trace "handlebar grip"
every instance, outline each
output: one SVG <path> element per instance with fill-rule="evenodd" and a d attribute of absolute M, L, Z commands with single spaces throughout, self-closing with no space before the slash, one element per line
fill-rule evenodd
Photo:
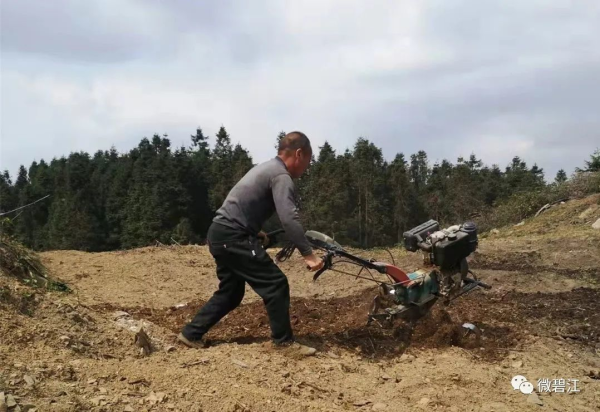
<path fill-rule="evenodd" d="M 485 283 L 479 280 L 472 279 L 468 278 L 465 278 L 464 281 L 465 283 L 474 284 L 487 290 L 493 289 L 492 288 L 492 286 Z"/>
<path fill-rule="evenodd" d="M 487 290 L 493 289 L 492 288 L 492 286 L 480 281 L 477 281 L 478 285 L 483 288 Z"/>
<path fill-rule="evenodd" d="M 320 275 L 327 269 L 325 266 L 323 267 L 317 271 L 313 277 L 313 282 L 317 280 Z"/>

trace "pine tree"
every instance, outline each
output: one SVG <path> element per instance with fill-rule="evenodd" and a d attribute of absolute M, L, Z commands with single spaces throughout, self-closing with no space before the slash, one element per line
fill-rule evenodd
<path fill-rule="evenodd" d="M 448 214 L 447 208 L 449 204 L 448 199 L 448 187 L 453 167 L 447 160 L 443 160 L 442 164 L 435 163 L 430 171 L 427 186 L 421 190 L 421 196 L 419 197 L 424 204 L 427 217 L 439 221 L 445 218 Z"/>
<path fill-rule="evenodd" d="M 50 198 L 35 204 L 31 209 L 31 217 L 34 226 L 33 231 L 33 243 L 31 247 L 37 250 L 46 250 L 49 248 L 48 237 L 48 229 L 47 224 L 49 217 L 49 210 L 52 199 L 54 184 L 50 168 L 46 162 L 42 159 L 38 165 L 35 161 L 30 168 L 29 173 L 31 184 L 31 195 L 36 200 L 44 197 L 50 194 Z"/>
<path fill-rule="evenodd" d="M 424 191 L 427 184 L 430 172 L 428 164 L 428 161 L 426 152 L 421 150 L 416 154 L 411 155 L 411 162 L 409 170 L 411 181 L 415 189 L 418 194 L 422 194 Z"/>
<path fill-rule="evenodd" d="M 247 150 L 243 149 L 240 144 L 236 144 L 235 148 L 233 149 L 232 156 L 232 187 L 253 167 L 252 159 Z"/>
<path fill-rule="evenodd" d="M 396 243 L 401 243 L 403 238 L 403 233 L 417 223 L 417 215 L 419 206 L 417 197 L 408 175 L 408 166 L 403 154 L 399 153 L 390 165 L 389 172 L 390 192 L 392 196 L 394 229 L 396 234 Z"/>
<path fill-rule="evenodd" d="M 32 212 L 30 208 L 25 208 L 15 214 L 12 218 L 13 225 L 17 238 L 24 244 L 29 247 L 32 247 L 34 240 L 34 224 L 31 217 Z M 17 201 L 17 206 L 24 206 L 34 201 L 31 191 L 31 186 L 27 169 L 21 164 L 15 183 L 14 189 Z"/>
<path fill-rule="evenodd" d="M 69 190 L 68 196 L 70 200 L 70 222 L 71 232 L 69 248 L 73 249 L 78 247 L 87 251 L 97 251 L 101 249 L 104 240 L 102 234 L 102 226 L 100 220 L 101 214 L 99 209 L 102 207 L 101 200 L 101 187 L 97 187 L 93 185 L 91 180 L 94 171 L 90 156 L 87 153 L 81 152 L 79 153 L 72 153 L 69 157 L 67 163 L 67 175 Z"/>
<path fill-rule="evenodd" d="M 26 169 L 22 164 L 19 169 L 19 170 L 15 184 L 15 188 L 17 191 L 19 193 L 26 189 L 26 188 L 29 184 L 29 181 L 28 174 Z"/>
<path fill-rule="evenodd" d="M 505 177 L 506 184 L 503 195 L 507 197 L 515 193 L 537 190 L 545 186 L 543 169 L 539 168 L 536 164 L 529 169 L 525 161 L 516 156 L 513 159 L 511 164 L 506 168 Z"/>
<path fill-rule="evenodd" d="M 210 195 L 212 209 L 215 210 L 221 206 L 229 192 L 233 186 L 232 154 L 232 147 L 230 138 L 225 128 L 222 125 L 216 136 L 217 140 L 212 155 L 212 189 Z"/>
<path fill-rule="evenodd" d="M 482 193 L 484 205 L 493 206 L 496 201 L 502 194 L 504 185 L 503 178 L 503 174 L 498 165 L 493 165 L 492 168 L 484 167 L 481 172 L 483 193 Z"/>
<path fill-rule="evenodd" d="M 357 212 L 358 242 L 362 247 L 371 247 L 385 242 L 390 235 L 396 237 L 395 233 L 391 233 L 391 226 L 384 212 L 389 206 L 389 193 L 386 189 L 386 167 L 381 150 L 364 138 L 359 138 L 354 147 L 353 158 L 353 176 L 358 188 L 358 208 Z"/>
<path fill-rule="evenodd" d="M 562 169 L 560 169 L 557 173 L 555 179 L 555 183 L 560 184 L 561 184 L 567 181 L 567 177 L 566 172 Z"/>
<path fill-rule="evenodd" d="M 169 220 L 166 224 L 170 227 L 174 227 L 182 224 L 182 219 L 186 220 L 185 224 L 189 229 L 186 242 L 191 242 L 197 238 L 192 228 L 190 217 L 193 213 L 192 195 L 193 185 L 190 181 L 193 177 L 194 167 L 192 160 L 191 154 L 184 146 L 177 150 L 166 160 L 169 164 L 168 170 L 171 170 L 170 183 L 168 189 L 173 197 L 171 200 L 171 211 Z"/>
<path fill-rule="evenodd" d="M 5 169 L 4 173 L 0 174 L 0 212 L 6 212 L 15 209 L 17 206 L 17 202 L 9 172 Z"/>
<path fill-rule="evenodd" d="M 530 187 L 533 188 L 537 189 L 541 188 L 545 185 L 544 180 L 544 173 L 543 168 L 538 167 L 537 164 L 533 164 L 535 165 L 529 170 L 530 177 L 529 182 L 530 180 Z"/>
<path fill-rule="evenodd" d="M 145 246 L 158 241 L 165 243 L 169 242 L 173 231 L 181 219 L 181 209 L 179 205 L 183 190 L 178 180 L 170 147 L 170 141 L 155 134 L 151 143 L 144 138 L 138 147 L 138 152 L 132 155 L 135 159 L 132 171 L 132 188 L 128 194 L 126 206 L 126 217 L 124 222 L 122 242 L 125 247 Z"/>
<path fill-rule="evenodd" d="M 286 136 L 286 132 L 285 131 L 281 131 L 278 135 L 275 143 L 274 146 L 276 150 L 276 152 L 278 152 L 279 146 L 280 141 Z"/>
<path fill-rule="evenodd" d="M 351 160 L 351 155 L 347 158 L 343 156 L 336 156 L 335 151 L 327 141 L 319 149 L 318 158 L 314 158 L 308 174 L 302 178 L 302 183 L 298 185 L 301 199 L 301 215 L 304 223 L 308 228 L 326 233 L 338 240 L 345 243 L 356 242 L 347 231 L 351 225 L 353 207 L 351 198 L 353 191 L 353 184 L 350 172 L 351 168 L 349 164 Z"/>
<path fill-rule="evenodd" d="M 63 157 L 59 159 L 53 159 L 50 164 L 50 168 L 54 182 L 53 199 L 49 209 L 48 226 L 48 247 L 51 249 L 69 249 L 70 243 L 69 223 L 70 219 L 69 215 L 71 202 L 68 184 L 67 171 L 67 159 Z"/>
<path fill-rule="evenodd" d="M 196 149 L 190 153 L 191 167 L 190 175 L 183 183 L 190 195 L 190 209 L 188 213 L 193 233 L 201 239 L 205 237 L 212 220 L 211 204 L 209 191 L 211 186 L 212 179 L 211 168 L 212 170 L 211 156 L 212 156 L 208 143 L 208 138 L 204 136 L 199 127 L 195 136 L 192 136 L 193 147 Z"/>
<path fill-rule="evenodd" d="M 4 173 L 0 174 L 0 213 L 14 210 L 17 206 L 17 198 L 11 179 L 9 172 L 5 169 Z M 8 216 L 0 216 L 0 235 L 6 233 L 10 235 L 14 235 L 14 227 L 11 218 L 15 215 L 11 214 Z"/>
<path fill-rule="evenodd" d="M 472 154 L 468 162 L 460 158 L 452 171 L 448 183 L 449 191 L 448 189 L 446 200 L 445 214 L 441 219 L 444 223 L 452 224 L 466 220 L 472 212 L 481 210 L 484 204 L 482 193 L 483 182 L 480 168 L 483 163 Z"/>
<path fill-rule="evenodd" d="M 197 150 L 202 152 L 207 153 L 209 152 L 208 137 L 205 137 L 201 128 L 199 126 L 196 130 L 196 134 L 195 135 L 191 135 L 192 147 Z"/>
<path fill-rule="evenodd" d="M 477 171 L 482 167 L 483 163 L 481 159 L 477 159 L 475 154 L 473 153 L 469 156 L 469 161 L 467 162 L 466 163 L 469 168 L 472 172 Z"/>
<path fill-rule="evenodd" d="M 585 171 L 592 172 L 596 172 L 600 171 L 600 149 L 596 149 L 596 151 L 590 156 L 590 160 L 589 161 L 585 161 L 586 167 Z"/>
<path fill-rule="evenodd" d="M 331 179 L 335 174 L 335 153 L 329 144 L 326 142 L 320 149 L 318 158 L 310 168 L 309 174 L 303 180 L 303 184 L 299 189 L 300 197 L 304 200 L 301 207 L 303 220 L 314 230 L 321 231 L 330 234 L 333 229 L 331 223 L 331 213 L 327 213 L 333 210 L 331 203 L 333 199 L 331 195 L 334 193 L 330 186 L 332 184 Z M 325 186 L 327 189 L 323 190 Z"/>
<path fill-rule="evenodd" d="M 121 248 L 123 240 L 123 231 L 124 223 L 127 217 L 127 208 L 126 208 L 128 196 L 132 183 L 133 166 L 134 162 L 133 158 L 137 153 L 137 149 L 134 149 L 129 153 L 120 157 L 114 147 L 109 151 L 108 157 L 109 159 L 109 166 L 104 177 L 108 189 L 106 193 L 105 210 L 105 220 L 107 228 L 107 237 L 105 241 L 106 249 L 112 250 Z"/>
<path fill-rule="evenodd" d="M 180 244 L 188 244 L 194 241 L 196 236 L 193 231 L 190 219 L 183 217 L 180 221 L 178 225 L 176 226 L 172 236 L 175 241 Z"/>

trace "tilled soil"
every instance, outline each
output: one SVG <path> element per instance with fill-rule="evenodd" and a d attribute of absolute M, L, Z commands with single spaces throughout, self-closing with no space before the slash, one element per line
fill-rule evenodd
<path fill-rule="evenodd" d="M 600 291 L 596 289 L 580 288 L 568 292 L 547 294 L 541 293 L 530 294 L 513 292 L 501 294 L 476 292 L 455 301 L 445 309 L 440 302 L 413 326 L 399 319 L 392 328 L 384 328 L 376 324 L 366 325 L 366 318 L 375 290 L 368 290 L 358 295 L 324 300 L 293 298 L 291 306 L 291 317 L 296 336 L 324 351 L 339 348 L 354 351 L 372 359 L 387 358 L 401 355 L 409 347 L 421 349 L 455 346 L 471 350 L 481 359 L 490 361 L 504 357 L 511 350 L 519 348 L 518 342 L 529 334 L 569 340 L 600 348 Z M 262 302 L 252 302 L 235 309 L 206 335 L 214 344 L 262 342 L 269 339 L 270 331 L 267 314 Z M 95 308 L 106 311 L 124 310 L 137 317 L 144 318 L 169 330 L 176 334 L 193 316 L 205 301 L 194 301 L 183 307 L 154 310 L 136 307 L 118 307 L 106 305 Z M 482 340 L 478 343 L 461 325 L 466 322 L 474 323 L 482 332 Z"/>
<path fill-rule="evenodd" d="M 506 252 L 496 255 L 476 253 L 470 264 L 473 269 L 484 269 L 493 270 L 516 271 L 534 273 L 550 271 L 561 276 L 579 279 L 596 279 L 600 278 L 600 267 L 557 267 L 546 263 L 539 252 L 534 251 L 524 252 L 520 251 L 518 252 Z"/>

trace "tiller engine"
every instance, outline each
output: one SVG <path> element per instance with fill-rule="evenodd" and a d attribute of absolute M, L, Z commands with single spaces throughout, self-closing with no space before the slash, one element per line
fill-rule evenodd
<path fill-rule="evenodd" d="M 469 268 L 466 258 L 475 251 L 478 245 L 477 226 L 471 222 L 453 226 L 440 230 L 439 224 L 434 220 L 430 220 L 404 233 L 404 247 L 411 252 L 421 252 L 423 256 L 423 268 L 408 273 L 395 266 L 392 255 L 392 263 L 380 262 L 373 259 L 365 259 L 348 252 L 332 238 L 322 233 L 310 230 L 306 232 L 306 237 L 315 249 L 325 252 L 323 267 L 314 274 L 313 280 L 316 281 L 325 271 L 329 270 L 358 278 L 369 280 L 379 284 L 379 289 L 368 316 L 368 324 L 374 321 L 381 325 L 392 325 L 396 318 L 412 321 L 424 315 L 439 298 L 446 306 L 453 300 L 478 288 L 490 289 L 492 287 L 480 281 Z M 283 247 L 275 259 L 282 261 L 291 256 L 294 250 L 294 245 Z M 340 263 L 352 264 L 360 267 L 360 271 L 354 274 L 338 269 Z M 377 280 L 372 271 L 378 272 L 386 277 L 387 281 Z M 283 231 L 279 230 L 269 234 L 269 238 Z"/>

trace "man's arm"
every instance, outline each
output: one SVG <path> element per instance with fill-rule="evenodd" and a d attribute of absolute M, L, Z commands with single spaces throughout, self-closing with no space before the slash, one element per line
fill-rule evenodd
<path fill-rule="evenodd" d="M 295 200 L 294 188 L 294 184 L 291 177 L 287 174 L 280 174 L 272 179 L 271 185 L 273 197 L 276 208 L 277 214 L 289 240 L 297 247 L 302 256 L 306 257 L 313 254 L 312 248 L 305 236 L 305 232 L 300 222 L 299 216 Z"/>

